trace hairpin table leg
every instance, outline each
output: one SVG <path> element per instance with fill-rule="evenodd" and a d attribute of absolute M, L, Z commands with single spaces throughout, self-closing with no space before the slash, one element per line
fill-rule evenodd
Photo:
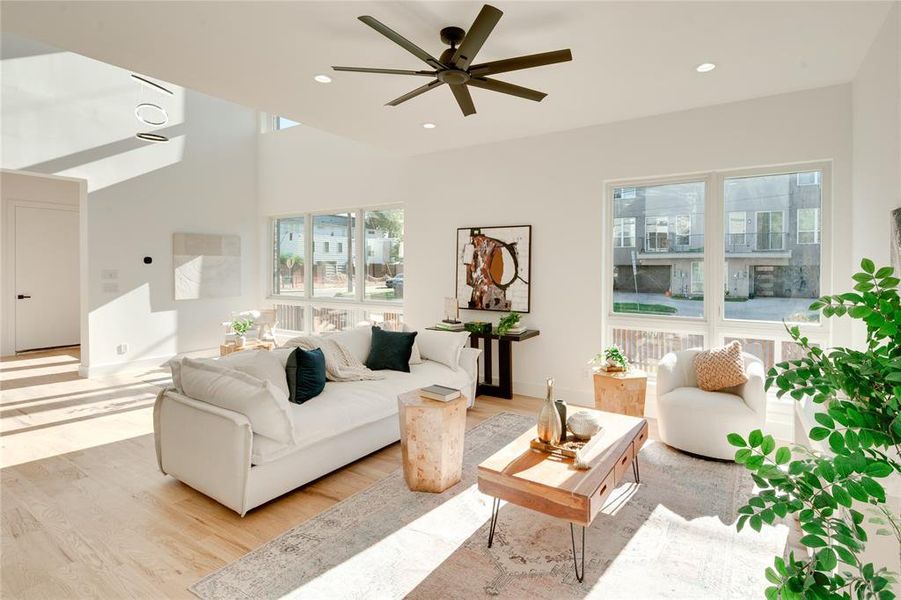
<path fill-rule="evenodd" d="M 574 567 L 577 580 L 580 584 L 583 580 L 585 571 L 585 533 L 586 527 L 582 526 L 581 529 L 581 570 L 580 568 L 579 561 L 576 556 L 576 549 L 574 527 L 570 522 L 572 548 L 573 554 Z"/>
<path fill-rule="evenodd" d="M 492 513 L 489 534 L 488 543 L 488 547 L 491 548 L 493 543 L 493 540 L 496 528 L 500 502 L 500 498 L 494 498 L 492 506 Z"/>

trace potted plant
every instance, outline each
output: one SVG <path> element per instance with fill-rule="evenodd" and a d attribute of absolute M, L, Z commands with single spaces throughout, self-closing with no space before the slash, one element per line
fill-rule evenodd
<path fill-rule="evenodd" d="M 518 328 L 521 318 L 521 314 L 513 311 L 501 317 L 496 328 L 498 335 L 505 335 L 514 329 Z"/>
<path fill-rule="evenodd" d="M 614 344 L 607 347 L 600 353 L 599 353 L 588 363 L 597 366 L 603 366 L 610 367 L 617 370 L 627 371 L 629 368 L 629 363 L 619 346 Z"/>
<path fill-rule="evenodd" d="M 817 425 L 807 433 L 810 440 L 828 443 L 828 450 L 821 452 L 803 447 L 777 447 L 773 438 L 755 429 L 746 438 L 736 432 L 728 435 L 729 442 L 738 448 L 734 460 L 749 469 L 758 491 L 739 511 L 738 530 L 748 525 L 755 530 L 789 514 L 795 515 L 803 532 L 799 542 L 809 550 L 807 556 L 777 556 L 765 576 L 773 585 L 766 590 L 767 599 L 824 598 L 895 598 L 891 589 L 896 577 L 884 567 L 861 559 L 869 537 L 863 526 L 865 520 L 877 527 L 876 535 L 895 535 L 901 544 L 901 521 L 896 508 L 887 503 L 886 491 L 878 479 L 901 474 L 901 302 L 898 291 L 899 281 L 890 266 L 877 269 L 872 260 L 863 259 L 860 272 L 854 275 L 855 291 L 819 298 L 809 307 L 827 317 L 848 317 L 863 322 L 866 328 L 866 346 L 861 350 L 839 347 L 826 350 L 811 344 L 797 326 L 785 327 L 804 355 L 800 359 L 778 363 L 767 373 L 766 388 L 777 388 L 779 398 L 787 394 L 796 400 L 808 397 L 822 409 L 814 414 Z"/>
<path fill-rule="evenodd" d="M 231 327 L 235 334 L 235 343 L 236 347 L 240 348 L 244 346 L 246 342 L 246 334 L 251 328 L 253 326 L 254 320 L 246 317 L 237 317 L 231 321 Z"/>

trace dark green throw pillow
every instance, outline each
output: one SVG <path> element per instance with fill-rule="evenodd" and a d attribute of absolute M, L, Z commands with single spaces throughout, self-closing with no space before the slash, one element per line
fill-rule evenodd
<path fill-rule="evenodd" d="M 298 347 L 289 355 L 286 365 L 286 374 L 289 391 L 289 401 L 300 404 L 320 394 L 324 388 L 326 381 L 325 359 L 322 350 L 318 348 L 308 351 Z"/>
<path fill-rule="evenodd" d="M 374 370 L 392 370 L 406 372 L 410 372 L 409 361 L 417 332 L 395 332 L 385 331 L 377 327 L 372 327 L 371 349 L 366 362 L 368 368 Z"/>

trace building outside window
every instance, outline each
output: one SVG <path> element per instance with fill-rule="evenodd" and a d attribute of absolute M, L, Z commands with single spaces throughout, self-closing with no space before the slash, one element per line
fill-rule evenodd
<path fill-rule="evenodd" d="M 799 208 L 797 212 L 797 244 L 818 244 L 820 240 L 819 208 Z"/>
<path fill-rule="evenodd" d="M 813 185 L 820 186 L 820 171 L 811 171 L 809 172 L 802 172 L 796 174 L 797 178 L 797 184 L 800 186 L 809 185 Z"/>
<path fill-rule="evenodd" d="M 784 237 L 785 233 L 784 222 L 784 213 L 781 211 L 758 211 L 756 214 L 756 248 L 758 251 L 777 250 L 782 250 L 784 247 Z"/>
<path fill-rule="evenodd" d="M 733 211 L 728 213 L 728 229 L 727 248 L 747 245 L 747 212 L 743 211 Z"/>
<path fill-rule="evenodd" d="M 669 221 L 668 217 L 647 217 L 645 226 L 646 232 L 646 250 L 650 252 L 666 252 L 669 248 Z"/>
<path fill-rule="evenodd" d="M 305 217 L 291 217 L 283 219 L 278 219 L 273 222 L 273 277 L 272 281 L 273 293 L 292 296 L 304 296 L 304 262 L 305 248 L 304 243 Z"/>
<path fill-rule="evenodd" d="M 614 219 L 614 245 L 621 248 L 634 247 L 635 243 L 636 222 L 635 217 L 627 217 L 625 218 L 618 218 Z"/>
<path fill-rule="evenodd" d="M 698 261 L 691 262 L 691 291 L 692 295 L 703 295 L 704 291 L 704 280 L 703 278 L 704 274 L 703 263 Z"/>
<path fill-rule="evenodd" d="M 690 246 L 691 230 L 691 219 L 690 215 L 677 215 L 675 218 L 675 238 L 674 242 L 676 246 Z"/>

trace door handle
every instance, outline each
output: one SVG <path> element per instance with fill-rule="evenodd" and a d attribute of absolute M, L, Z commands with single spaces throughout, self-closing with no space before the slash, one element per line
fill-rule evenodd
<path fill-rule="evenodd" d="M 30 299 L 31 297 L 30 295 L 18 294 L 17 297 L 17 299 Z"/>

